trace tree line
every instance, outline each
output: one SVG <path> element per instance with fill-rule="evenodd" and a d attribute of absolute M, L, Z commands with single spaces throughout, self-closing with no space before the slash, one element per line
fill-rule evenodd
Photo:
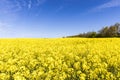
<path fill-rule="evenodd" d="M 84 33 L 79 33 L 81 34 L 70 36 L 66 36 L 69 37 L 80 37 L 93 38 L 107 37 L 120 37 L 120 30 L 119 32 L 120 28 L 120 23 L 116 23 L 116 24 L 109 26 L 104 27 L 100 30 L 98 32 L 92 31 Z"/>

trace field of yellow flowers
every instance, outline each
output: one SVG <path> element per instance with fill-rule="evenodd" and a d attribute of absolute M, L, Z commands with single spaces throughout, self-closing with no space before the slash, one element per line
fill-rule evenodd
<path fill-rule="evenodd" d="M 92 39 L 88 38 L 61 38 L 59 39 L 0 39 L 0 80 L 120 80 L 120 39 L 116 38 L 106 38 L 102 39 L 102 38 L 97 39 L 93 38 Z"/>

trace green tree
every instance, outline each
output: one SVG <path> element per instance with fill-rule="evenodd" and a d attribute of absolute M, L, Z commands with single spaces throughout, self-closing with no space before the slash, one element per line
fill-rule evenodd
<path fill-rule="evenodd" d="M 117 26 L 110 26 L 108 30 L 108 32 L 107 32 L 109 37 L 117 37 Z"/>
<path fill-rule="evenodd" d="M 107 27 L 102 28 L 99 32 L 99 36 L 102 37 L 108 37 L 109 36 L 108 33 L 109 27 L 105 26 Z"/>

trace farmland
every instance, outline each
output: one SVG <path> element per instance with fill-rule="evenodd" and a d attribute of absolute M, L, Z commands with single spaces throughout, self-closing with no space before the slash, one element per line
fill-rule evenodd
<path fill-rule="evenodd" d="M 0 39 L 0 80 L 120 80 L 120 39 L 118 38 L 103 38 L 105 39 L 99 38 L 61 38 L 55 39 Z"/>

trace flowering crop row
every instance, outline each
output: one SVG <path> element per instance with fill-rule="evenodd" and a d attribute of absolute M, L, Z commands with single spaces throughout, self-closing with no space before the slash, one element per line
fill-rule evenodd
<path fill-rule="evenodd" d="M 120 39 L 116 38 L 95 39 L 77 38 L 64 38 L 62 39 L 0 39 L 0 80 L 119 80 L 120 78 Z"/>

